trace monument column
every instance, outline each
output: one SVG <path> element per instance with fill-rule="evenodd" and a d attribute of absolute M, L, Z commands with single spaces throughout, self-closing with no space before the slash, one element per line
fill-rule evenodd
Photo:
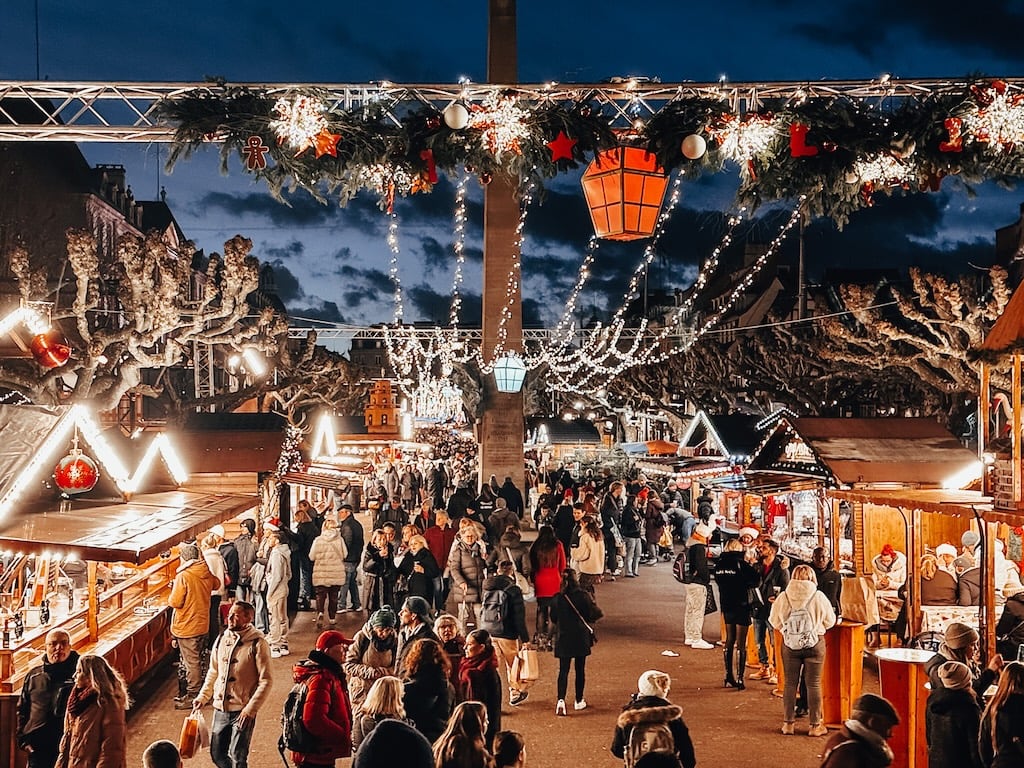
<path fill-rule="evenodd" d="M 504 351 L 522 352 L 522 315 L 520 276 L 518 272 L 519 257 L 516 234 L 520 211 L 514 184 L 497 175 L 484 190 L 484 228 L 482 314 L 482 352 L 485 362 L 492 362 L 498 338 L 502 309 L 512 298 L 512 314 L 504 324 L 505 336 Z M 497 391 L 492 374 L 483 377 L 483 411 L 478 435 L 480 446 L 480 481 L 485 483 L 493 473 L 501 484 L 506 476 L 511 477 L 526 497 L 523 451 L 524 426 L 522 393 L 502 393 Z M 489 0 L 487 77 L 489 83 L 508 84 L 517 82 L 516 25 L 516 0 Z M 509 273 L 516 269 L 514 294 L 509 297 Z"/>

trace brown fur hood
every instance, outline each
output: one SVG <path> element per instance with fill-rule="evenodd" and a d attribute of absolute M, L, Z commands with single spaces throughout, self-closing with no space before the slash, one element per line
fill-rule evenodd
<path fill-rule="evenodd" d="M 674 719 L 680 719 L 682 715 L 681 707 L 673 704 L 650 706 L 631 706 L 620 713 L 616 724 L 623 729 L 643 723 L 666 723 Z"/>

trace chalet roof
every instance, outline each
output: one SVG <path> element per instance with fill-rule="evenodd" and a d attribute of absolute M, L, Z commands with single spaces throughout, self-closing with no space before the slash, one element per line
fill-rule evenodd
<path fill-rule="evenodd" d="M 979 463 L 976 455 L 964 447 L 950 431 L 930 418 L 865 418 L 859 419 L 802 417 L 782 420 L 776 428 L 776 436 L 792 429 L 841 485 L 862 485 L 876 483 L 901 483 L 906 485 L 940 487 L 952 477 L 967 473 Z M 769 463 L 773 457 L 765 456 Z M 759 466 L 767 466 L 762 460 Z"/>
<path fill-rule="evenodd" d="M 276 470 L 287 421 L 281 415 L 272 413 L 198 413 L 192 415 L 181 430 L 173 436 L 189 473 L 263 472 Z"/>
<path fill-rule="evenodd" d="M 986 336 L 979 349 L 994 352 L 1000 352 L 1008 350 L 1024 337 L 1024 288 L 1018 287 L 1014 292 L 1002 313 Z"/>
<path fill-rule="evenodd" d="M 578 419 L 570 421 L 553 418 L 529 419 L 528 427 L 531 432 L 545 427 L 549 444 L 599 444 L 601 440 L 601 435 L 595 426 L 589 421 Z"/>
<path fill-rule="evenodd" d="M 762 417 L 746 414 L 713 415 L 701 410 L 695 416 L 692 432 L 688 432 L 689 439 L 680 444 L 681 449 L 694 446 L 698 439 L 698 431 L 709 423 L 724 445 L 726 456 L 752 455 L 760 443 L 761 435 L 757 426 Z"/>

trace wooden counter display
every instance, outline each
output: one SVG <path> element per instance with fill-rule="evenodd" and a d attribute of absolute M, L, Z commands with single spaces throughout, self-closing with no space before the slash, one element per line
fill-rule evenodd
<path fill-rule="evenodd" d="M 862 623 L 844 620 L 827 631 L 825 635 L 826 652 L 822 678 L 822 693 L 823 721 L 827 726 L 838 727 L 850 717 L 853 702 L 862 692 L 865 627 Z"/>
<path fill-rule="evenodd" d="M 17 703 L 21 686 L 28 672 L 41 663 L 45 652 L 45 636 L 54 629 L 64 629 L 70 634 L 73 648 L 80 653 L 94 653 L 104 656 L 125 678 L 129 685 L 137 681 L 171 652 L 170 618 L 172 613 L 166 603 L 179 561 L 176 555 L 166 558 L 158 558 L 133 570 L 131 575 L 115 587 L 98 594 L 91 588 L 89 599 L 83 600 L 80 606 L 62 618 L 32 629 L 16 644 L 8 649 L 0 649 L 0 765 L 23 768 L 26 756 L 16 746 Z M 94 574 L 95 562 L 89 562 L 90 570 Z"/>
<path fill-rule="evenodd" d="M 925 716 L 929 689 L 924 686 L 929 681 L 923 666 L 934 654 L 930 651 L 902 648 L 886 648 L 875 651 L 878 664 L 881 695 L 893 705 L 902 720 L 894 729 L 888 743 L 895 755 L 890 768 L 919 768 L 928 764 Z"/>

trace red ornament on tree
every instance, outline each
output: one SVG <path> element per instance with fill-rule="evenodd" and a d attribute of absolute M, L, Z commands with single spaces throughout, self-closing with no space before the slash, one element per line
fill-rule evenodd
<path fill-rule="evenodd" d="M 53 473 L 53 478 L 59 490 L 66 495 L 73 495 L 87 492 L 93 489 L 99 480 L 99 472 L 96 463 L 90 458 L 82 454 L 79 449 L 73 448 L 69 454 L 60 460 Z"/>
<path fill-rule="evenodd" d="M 571 161 L 573 156 L 573 149 L 577 142 L 577 140 L 569 137 L 565 132 L 560 130 L 556 138 L 548 142 L 547 145 L 551 153 L 551 158 L 553 162 L 563 159 Z"/>
<path fill-rule="evenodd" d="M 944 126 L 948 133 L 949 140 L 940 142 L 939 147 L 940 151 L 945 152 L 962 152 L 963 144 L 962 126 L 963 122 L 961 118 L 953 117 L 944 119 Z"/>
<path fill-rule="evenodd" d="M 30 350 L 36 362 L 44 368 L 51 369 L 64 365 L 70 357 L 71 350 L 61 335 L 53 329 L 44 333 L 36 335 L 30 343 Z"/>
<path fill-rule="evenodd" d="M 807 135 L 810 129 L 808 125 L 800 123 L 793 123 L 789 125 L 790 141 L 790 149 L 792 157 L 809 157 L 817 155 L 819 151 L 818 147 L 807 144 Z"/>

